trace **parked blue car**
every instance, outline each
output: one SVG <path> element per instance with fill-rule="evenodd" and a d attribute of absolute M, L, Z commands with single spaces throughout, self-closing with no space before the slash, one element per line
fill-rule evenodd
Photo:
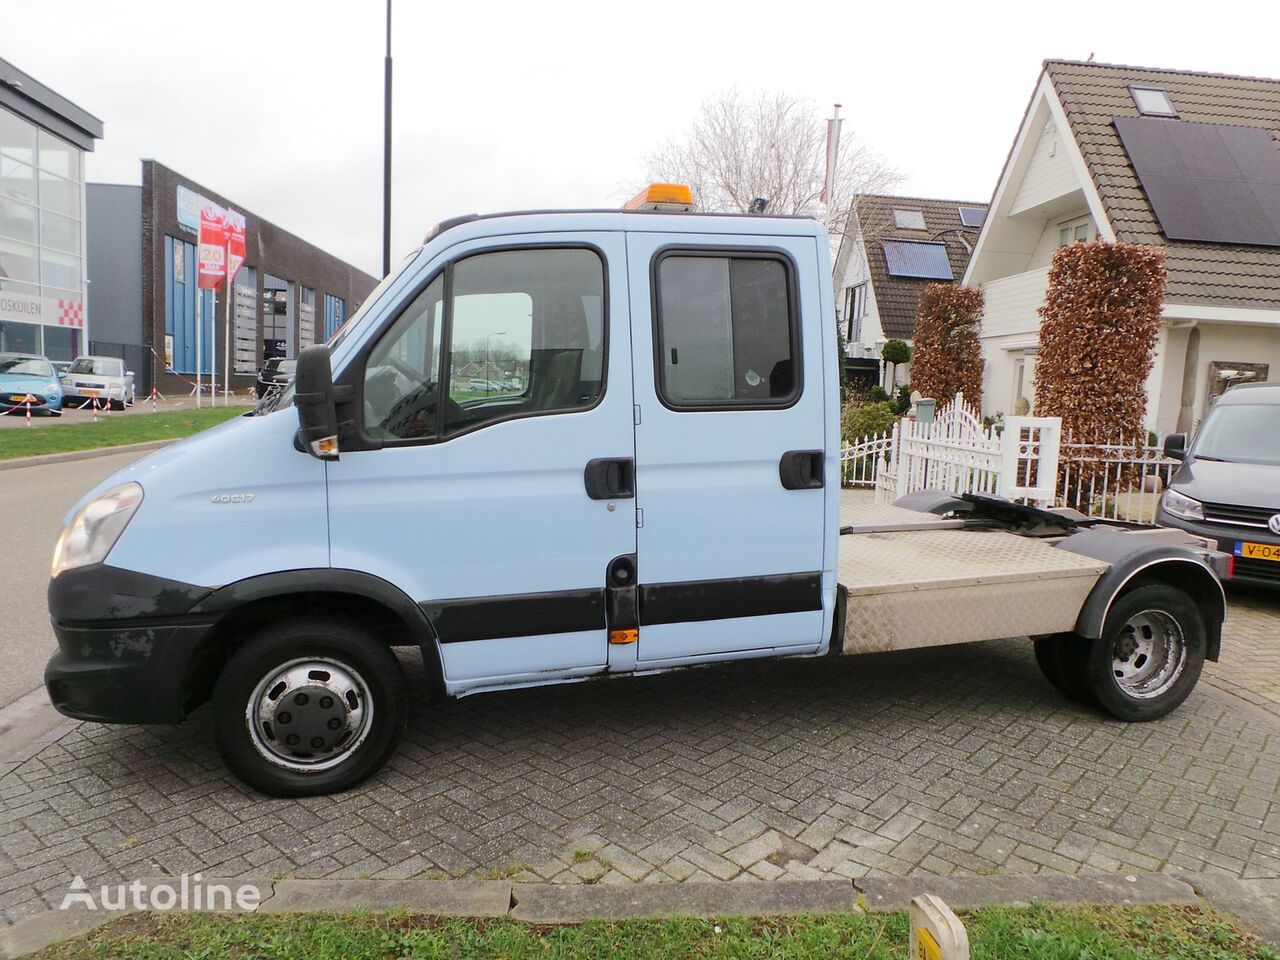
<path fill-rule="evenodd" d="M 63 399 L 63 389 L 58 375 L 50 361 L 45 356 L 13 353 L 0 353 L 0 413 L 28 406 L 33 413 L 43 412 L 53 416 L 60 416 Z"/>

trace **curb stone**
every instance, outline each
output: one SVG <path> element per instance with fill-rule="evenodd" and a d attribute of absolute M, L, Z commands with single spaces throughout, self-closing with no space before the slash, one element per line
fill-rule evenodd
<path fill-rule="evenodd" d="M 1144 904 L 1196 904 L 1200 902 L 1191 883 L 1161 874 L 1091 876 L 1034 874 L 1022 876 L 924 877 L 866 877 L 855 880 L 854 884 L 865 897 L 866 908 L 871 911 L 906 910 L 912 898 L 927 892 L 940 897 L 953 909 L 969 910 L 988 905 L 1010 906 L 1029 905 L 1032 901 L 1057 905 L 1090 904 L 1121 906 Z"/>
<path fill-rule="evenodd" d="M 808 881 L 633 884 L 629 886 L 610 886 L 547 884 L 514 884 L 512 918 L 535 923 L 557 923 L 577 921 L 589 917 L 612 919 L 672 916 L 780 915 L 858 911 L 857 894 L 848 880 L 815 880 Z"/>
<path fill-rule="evenodd" d="M 1215 906 L 1233 915 L 1252 928 L 1274 947 L 1280 948 L 1280 878 L 1241 880 L 1226 876 L 1201 875 L 1186 878 L 1200 896 Z"/>
<path fill-rule="evenodd" d="M 353 905 L 373 910 L 400 908 L 443 916 L 499 917 L 510 915 L 512 904 L 512 883 L 506 881 L 338 879 L 288 879 L 275 882 L 275 894 L 264 901 L 258 912 L 304 912 L 321 910 L 339 912 L 351 909 Z"/>
<path fill-rule="evenodd" d="M 13 458 L 0 460 L 0 470 L 82 460 L 117 454 L 135 452 L 144 452 L 160 448 L 176 442 L 177 438 L 149 441 L 133 444 L 94 448 L 83 450 L 18 458 Z"/>
<path fill-rule="evenodd" d="M 1121 875 L 1051 875 L 971 877 L 866 877 L 856 880 L 638 884 L 627 887 L 563 884 L 514 884 L 508 881 L 318 879 L 269 881 L 252 878 L 203 878 L 203 884 L 255 885 L 261 897 L 257 912 L 378 910 L 399 907 L 433 915 L 503 917 L 538 923 L 576 922 L 590 918 L 614 919 L 671 916 L 779 915 L 905 909 L 912 897 L 924 892 L 934 893 L 955 909 L 972 909 L 987 905 L 1013 906 L 1031 903 L 1125 905 L 1148 904 L 1210 904 L 1236 916 L 1273 946 L 1280 947 L 1280 878 L 1243 880 L 1222 876 L 1175 877 L 1157 874 Z M 79 910 L 51 910 L 0 930 L 0 957 L 17 958 L 61 940 L 84 934 L 116 918 L 139 911 Z M 142 881 L 174 885 L 174 876 Z"/>

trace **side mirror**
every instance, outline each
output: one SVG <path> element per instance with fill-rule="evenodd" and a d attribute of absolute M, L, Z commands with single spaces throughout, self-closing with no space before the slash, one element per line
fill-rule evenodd
<path fill-rule="evenodd" d="M 1164 441 L 1163 450 L 1165 456 L 1177 460 L 1184 460 L 1186 455 L 1186 434 L 1176 433 L 1167 436 Z"/>
<path fill-rule="evenodd" d="M 300 426 L 297 436 L 298 447 L 321 460 L 338 460 L 339 454 L 336 399 L 328 348 L 322 344 L 303 348 L 298 357 L 295 379 L 294 405 L 298 408 Z"/>

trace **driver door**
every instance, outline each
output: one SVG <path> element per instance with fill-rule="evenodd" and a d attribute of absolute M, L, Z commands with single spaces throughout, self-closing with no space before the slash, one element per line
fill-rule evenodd
<path fill-rule="evenodd" d="M 397 586 L 423 607 L 437 629 L 446 684 L 453 694 L 486 687 L 524 684 L 602 672 L 608 663 L 605 587 L 610 561 L 636 552 L 636 519 L 628 471 L 635 459 L 624 245 L 616 234 L 584 234 L 513 247 L 511 238 L 465 242 L 426 267 L 419 287 L 337 378 L 352 387 L 359 410 L 359 435 L 328 468 L 331 565 L 374 573 Z M 623 483 L 589 492 L 590 463 L 619 463 Z"/>

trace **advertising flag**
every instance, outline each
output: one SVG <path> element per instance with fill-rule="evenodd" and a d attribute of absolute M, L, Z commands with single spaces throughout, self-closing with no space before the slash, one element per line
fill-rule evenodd
<path fill-rule="evenodd" d="M 227 251 L 228 255 L 227 272 L 228 280 L 232 281 L 245 260 L 246 252 L 245 242 L 246 220 L 245 215 L 228 209 L 226 213 L 227 233 Z"/>
<path fill-rule="evenodd" d="M 226 251 L 226 236 L 227 232 L 226 211 L 218 205 L 210 202 L 201 207 L 198 252 L 198 288 L 217 289 L 227 274 Z"/>

